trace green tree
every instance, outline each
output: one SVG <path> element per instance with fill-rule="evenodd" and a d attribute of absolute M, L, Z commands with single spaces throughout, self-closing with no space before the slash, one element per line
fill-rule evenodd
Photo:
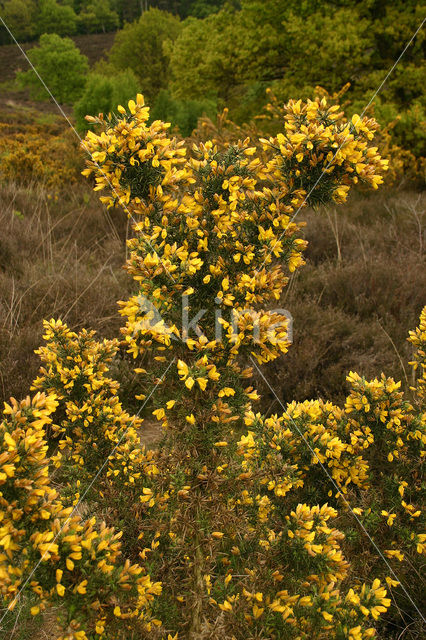
<path fill-rule="evenodd" d="M 87 57 L 81 54 L 79 50 L 70 38 L 62 38 L 55 34 L 45 34 L 41 36 L 39 46 L 31 49 L 28 54 L 32 63 L 58 102 L 63 103 L 71 103 L 78 99 L 83 93 L 89 66 Z M 31 96 L 36 99 L 49 99 L 49 95 L 34 71 L 30 69 L 29 71 L 17 73 L 17 78 L 21 85 L 30 89 Z"/>
<path fill-rule="evenodd" d="M 217 112 L 217 107 L 215 101 L 204 98 L 203 100 L 178 100 L 173 98 L 169 91 L 163 89 L 159 93 L 151 111 L 151 120 L 161 120 L 170 122 L 173 126 L 177 126 L 182 136 L 188 137 L 197 126 L 198 119 L 203 116 L 207 116 L 213 118 Z"/>
<path fill-rule="evenodd" d="M 167 41 L 173 41 L 179 34 L 181 26 L 178 18 L 166 12 L 155 9 L 150 9 L 142 14 L 138 21 L 131 24 L 126 24 L 123 30 L 117 33 L 114 43 L 109 55 L 110 61 L 119 69 L 131 68 L 139 79 L 145 96 L 151 99 L 155 97 L 161 89 L 167 87 L 168 81 L 168 58 L 164 46 Z"/>
<path fill-rule="evenodd" d="M 32 0 L 10 0 L 1 5 L 1 15 L 4 21 L 11 31 L 14 36 L 19 42 L 28 41 L 34 38 L 36 34 L 36 30 L 34 22 L 37 9 L 35 2 Z M 2 28 L 1 42 L 11 42 L 10 37 L 4 28 Z"/>
<path fill-rule="evenodd" d="M 86 33 L 107 32 L 117 29 L 119 22 L 119 18 L 117 12 L 112 10 L 108 1 L 109 0 L 94 0 L 86 5 L 80 13 L 78 17 L 80 29 Z"/>
<path fill-rule="evenodd" d="M 185 18 L 189 16 L 193 16 L 199 18 L 204 18 L 219 11 L 224 4 L 226 0 L 180 0 L 178 9 L 180 17 Z"/>
<path fill-rule="evenodd" d="M 311 15 L 308 24 L 303 17 L 292 14 L 285 26 L 286 37 L 290 40 L 289 58 L 283 70 L 285 81 L 303 88 L 303 84 L 314 86 L 319 84 L 325 86 L 330 90 L 337 90 L 347 81 L 356 82 L 358 77 L 369 69 L 371 49 L 373 42 L 369 31 L 370 25 L 368 19 L 361 19 L 356 9 L 342 8 L 331 14 L 325 14 L 318 12 Z"/>
<path fill-rule="evenodd" d="M 203 20 L 194 18 L 188 18 L 180 35 L 176 40 L 170 52 L 171 89 L 174 97 L 181 99 L 201 99 L 205 97 L 222 99 L 228 101 L 231 89 L 238 83 L 238 61 L 240 57 L 240 46 L 243 35 L 239 26 L 240 16 L 238 12 L 234 13 L 226 9 Z"/>
<path fill-rule="evenodd" d="M 89 124 L 85 119 L 86 115 L 96 116 L 100 113 L 108 114 L 114 110 L 118 104 L 125 104 L 139 92 L 139 83 L 134 73 L 128 69 L 119 73 L 112 74 L 108 77 L 99 73 L 91 73 L 88 77 L 84 93 L 74 107 L 74 113 L 76 121 L 77 129 L 82 132 L 86 131 L 91 128 Z"/>
<path fill-rule="evenodd" d="M 221 11 L 202 20 L 192 18 L 185 21 L 183 31 L 173 46 L 170 62 L 173 94 L 178 97 L 188 96 L 199 97 L 205 94 L 216 96 L 226 104 L 239 103 L 244 92 L 244 85 L 253 89 L 254 83 L 262 82 L 266 83 L 282 77 L 285 64 L 289 57 L 289 44 L 284 23 L 289 11 L 284 2 L 273 0 L 267 3 L 251 0 L 243 3 L 240 11 L 234 3 L 228 2 Z"/>
<path fill-rule="evenodd" d="M 37 30 L 38 34 L 51 33 L 55 33 L 62 36 L 67 35 L 71 35 L 75 33 L 77 29 L 77 17 L 71 6 L 58 4 L 55 0 L 40 0 L 39 5 L 39 10 L 36 22 Z"/>

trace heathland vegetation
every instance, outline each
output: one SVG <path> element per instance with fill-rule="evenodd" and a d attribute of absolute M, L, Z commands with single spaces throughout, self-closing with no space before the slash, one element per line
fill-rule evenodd
<path fill-rule="evenodd" d="M 56 115 L 36 74 L 22 61 L 3 70 L 0 109 L 0 395 L 5 404 L 0 423 L 0 633 L 13 640 L 28 638 L 59 640 L 197 640 L 418 639 L 424 634 L 422 570 L 426 548 L 423 459 L 426 436 L 426 272 L 424 261 L 424 96 L 421 83 L 424 10 L 416 2 L 286 2 L 179 0 L 124 2 L 117 0 L 20 2 L 0 2 L 0 15 L 24 48 L 64 113 Z M 10 56 L 10 36 L 3 30 L 0 55 Z"/>

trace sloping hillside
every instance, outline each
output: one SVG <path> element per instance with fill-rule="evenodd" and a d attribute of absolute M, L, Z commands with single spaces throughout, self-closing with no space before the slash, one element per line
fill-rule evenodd
<path fill-rule="evenodd" d="M 115 36 L 115 32 L 105 33 L 81 35 L 71 38 L 83 54 L 87 56 L 91 65 L 98 61 L 111 47 Z M 16 44 L 0 46 L 0 83 L 13 79 L 17 71 L 28 69 L 28 63 Z M 19 44 L 21 44 L 22 50 L 27 51 L 37 44 L 37 42 Z"/>
<path fill-rule="evenodd" d="M 26 71 L 30 65 L 16 44 L 0 46 L 0 111 L 2 121 L 12 118 L 16 119 L 17 115 L 34 110 L 43 114 L 58 114 L 58 107 L 51 101 L 35 102 L 30 99 L 28 90 L 17 90 L 13 83 L 17 71 Z M 87 56 L 91 65 L 100 60 L 111 47 L 116 33 L 79 35 L 72 38 L 83 54 Z M 22 49 L 26 52 L 36 45 L 36 42 L 21 44 Z M 69 116 L 72 110 L 64 106 L 65 111 Z"/>

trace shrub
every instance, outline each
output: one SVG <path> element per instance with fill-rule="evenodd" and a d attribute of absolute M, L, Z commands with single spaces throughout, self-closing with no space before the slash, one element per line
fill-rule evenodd
<path fill-rule="evenodd" d="M 89 67 L 87 57 L 81 54 L 71 39 L 61 37 L 55 34 L 43 34 L 40 39 L 39 46 L 31 49 L 28 54 L 32 63 L 54 97 L 61 103 L 67 102 L 72 103 L 82 95 Z M 34 71 L 31 69 L 25 72 L 19 72 L 16 77 L 21 85 L 29 88 L 31 97 L 42 100 L 51 98 Z"/>
<path fill-rule="evenodd" d="M 341 582 L 349 576 L 350 567 L 342 553 L 343 535 L 331 525 L 338 512 L 328 505 L 296 503 L 301 476 L 298 465 L 280 455 L 278 447 L 268 457 L 259 438 L 244 429 L 253 424 L 252 404 L 259 396 L 248 381 L 255 366 L 274 360 L 288 349 L 287 321 L 279 311 L 265 310 L 278 300 L 290 273 L 301 267 L 305 244 L 291 215 L 304 203 L 343 202 L 351 185 L 360 180 L 376 188 L 386 164 L 369 144 L 377 125 L 372 119 L 355 117 L 348 123 L 338 108 L 328 107 L 325 100 L 288 102 L 283 133 L 261 141 L 261 155 L 248 139 L 219 149 L 210 141 L 195 147 L 187 160 L 181 143 L 167 138 L 167 127 L 158 120 L 147 126 L 149 112 L 140 96 L 126 108 L 118 107 L 122 119 L 94 119 L 104 129 L 100 135 L 89 133 L 83 145 L 93 154 L 85 175 L 94 174 L 97 190 L 114 188 L 100 199 L 109 206 L 120 203 L 134 222 L 127 268 L 137 283 L 137 293 L 119 304 L 126 323 L 123 329 L 123 344 L 134 359 L 141 401 L 158 385 L 162 396 L 154 395 L 153 414 L 164 427 L 164 439 L 155 458 L 156 474 L 141 474 L 132 482 L 134 517 L 139 519 L 143 541 L 142 557 L 150 556 L 154 575 L 161 575 L 164 585 L 157 609 L 166 628 L 184 633 L 186 637 L 258 637 L 262 634 L 307 638 L 314 633 L 335 637 L 367 638 L 375 634 L 368 626 L 368 615 L 375 619 L 391 604 L 379 580 L 345 591 Z M 180 325 L 181 307 L 190 308 L 192 316 L 198 318 L 196 337 L 191 338 Z M 314 176 L 326 162 L 331 164 L 321 185 Z M 265 452 L 266 460 L 253 470 L 250 463 Z M 146 300 L 160 313 L 161 319 L 146 312 Z M 295 508 L 283 496 L 295 492 Z M 143 366 L 149 353 L 153 354 L 148 370 Z M 114 509 L 125 519 L 118 505 Z"/>
<path fill-rule="evenodd" d="M 88 77 L 84 92 L 79 100 L 74 107 L 74 112 L 77 128 L 81 132 L 89 130 L 90 126 L 85 118 L 86 115 L 96 116 L 100 113 L 111 113 L 116 105 L 127 101 L 137 92 L 139 83 L 133 72 L 129 69 L 121 72 L 116 72 L 108 77 L 99 73 L 91 73 Z"/>
<path fill-rule="evenodd" d="M 77 28 L 77 17 L 72 7 L 67 4 L 65 5 L 56 3 L 56 0 L 40 0 L 36 22 L 38 35 L 47 34 L 47 33 L 56 34 L 60 36 L 71 35 L 75 33 Z"/>
<path fill-rule="evenodd" d="M 76 140 L 74 134 L 61 126 L 58 132 L 55 128 L 49 129 L 35 125 L 26 125 L 18 127 L 4 123 L 0 123 L 0 129 L 2 136 L 0 142 L 0 174 L 4 180 L 15 181 L 19 184 L 28 184 L 36 180 L 51 188 L 57 188 L 67 183 L 75 183 L 79 176 L 81 158 L 80 160 L 76 153 L 77 149 Z"/>
<path fill-rule="evenodd" d="M 142 462 L 139 441 L 136 430 L 140 428 L 140 420 L 124 411 L 118 398 L 119 384 L 105 375 L 118 349 L 118 340 L 105 340 L 101 343 L 94 340 L 94 332 L 82 331 L 78 334 L 69 330 L 61 321 L 44 322 L 46 331 L 44 338 L 47 342 L 46 346 L 40 348 L 37 352 L 45 366 L 41 369 L 39 377 L 34 381 L 33 389 L 54 393 L 59 402 L 61 423 L 49 429 L 50 439 L 59 441 L 59 449 L 66 453 L 61 453 L 53 460 L 67 478 L 70 469 L 77 470 L 79 479 L 88 481 L 93 478 L 110 457 L 110 466 L 115 464 L 127 452 L 127 459 L 133 457 L 135 467 Z"/>
<path fill-rule="evenodd" d="M 1 459 L 0 464 L 0 505 L 2 512 L 0 531 L 0 558 L 1 594 L 4 608 L 12 612 L 23 590 L 32 597 L 31 615 L 36 616 L 52 604 L 57 607 L 59 623 L 68 639 L 85 640 L 94 633 L 101 634 L 106 626 L 118 637 L 126 638 L 135 629 L 149 628 L 149 617 L 141 621 L 148 613 L 149 603 L 160 590 L 160 586 L 151 582 L 143 567 L 129 562 L 120 563 L 120 534 L 98 522 L 95 517 L 85 520 L 74 514 L 74 508 L 64 505 L 52 482 L 45 438 L 45 426 L 50 425 L 57 403 L 54 395 L 38 394 L 19 403 L 12 399 L 10 404 L 6 404 L 0 428 Z M 32 578 L 37 569 L 37 579 Z"/>
<path fill-rule="evenodd" d="M 368 111 L 384 125 L 377 133 L 377 142 L 381 154 L 389 159 L 390 169 L 385 178 L 387 184 L 408 180 L 420 183 L 423 178 L 425 161 L 421 154 L 424 133 L 422 129 L 422 119 L 424 115 L 420 104 L 415 103 L 407 110 L 399 113 L 395 104 L 382 102 L 381 98 L 377 98 Z M 282 103 L 272 90 L 268 88 L 267 93 L 270 100 L 265 107 L 264 111 L 258 119 L 259 130 L 276 131 L 284 115 Z M 350 89 L 350 83 L 347 83 L 338 91 L 331 94 L 321 86 L 315 87 L 315 93 L 324 97 L 331 104 L 337 105 Z M 347 99 L 344 107 L 352 112 L 363 108 L 363 102 Z"/>
<path fill-rule="evenodd" d="M 304 102 L 291 100 L 284 108 L 280 131 L 253 143 L 248 136 L 233 142 L 219 128 L 220 144 L 207 140 L 186 148 L 184 142 L 168 136 L 168 125 L 156 119 L 149 125 L 149 111 L 140 95 L 110 116 L 89 119 L 98 129 L 88 133 L 82 147 L 91 154 L 84 175 L 95 177 L 95 188 L 109 208 L 119 203 L 131 220 L 134 234 L 128 239 L 126 268 L 135 281 L 129 298 L 119 302 L 123 322 L 121 348 L 133 360 L 135 398 L 149 408 L 164 432 L 156 451 L 146 451 L 138 445 L 139 417 L 128 414 L 119 398 L 120 386 L 107 373 L 118 354 L 118 341 L 97 341 L 90 331 L 73 332 L 61 321 L 46 322 L 46 344 L 38 350 L 44 364 L 33 386 L 44 393 L 6 407 L 1 458 L 6 501 L 13 492 L 15 450 L 29 451 L 28 474 L 50 488 L 49 465 L 56 466 L 62 497 L 49 489 L 46 509 L 67 509 L 88 495 L 96 511 L 105 514 L 106 526 L 79 519 L 71 521 L 88 575 L 81 581 L 80 564 L 71 557 L 73 576 L 65 552 L 52 570 L 40 574 L 37 594 L 46 602 L 61 603 L 69 637 L 84 640 L 86 632 L 113 637 L 186 638 L 323 638 L 366 640 L 378 634 L 388 638 L 402 621 L 421 633 L 416 597 L 408 581 L 420 572 L 426 537 L 421 528 L 421 464 L 424 454 L 425 313 L 409 339 L 414 347 L 412 397 L 404 399 L 399 383 L 385 376 L 369 381 L 352 371 L 348 377 L 350 388 L 344 407 L 320 400 L 284 405 L 282 415 L 264 416 L 254 408 L 259 396 L 252 384 L 255 370 L 285 354 L 290 346 L 286 314 L 276 306 L 291 276 L 303 265 L 306 244 L 295 218 L 301 206 L 345 203 L 349 189 L 360 182 L 376 189 L 388 164 L 371 143 L 378 124 L 370 117 L 346 119 L 338 105 L 329 105 L 324 97 Z M 28 571 L 27 557 L 48 530 L 47 553 L 56 552 L 50 535 L 61 524 L 39 526 L 44 513 L 36 502 L 36 538 L 22 541 L 26 551 L 3 558 L 7 605 L 13 607 L 16 577 Z M 23 533 L 12 525 L 22 514 L 6 503 L 2 544 Z M 127 563 L 118 565 L 111 523 L 119 523 Z M 47 441 L 52 445 L 59 439 L 61 453 L 46 460 Z M 100 575 L 107 565 L 113 565 L 111 583 Z M 40 446 L 41 472 L 34 464 Z M 43 430 L 33 441 L 34 429 Z M 185 327 L 185 315 L 194 321 Z"/>

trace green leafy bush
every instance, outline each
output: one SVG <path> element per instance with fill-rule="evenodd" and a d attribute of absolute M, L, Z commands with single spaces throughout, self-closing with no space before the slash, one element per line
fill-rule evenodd
<path fill-rule="evenodd" d="M 158 95 L 151 114 L 153 120 L 158 120 L 169 121 L 173 125 L 178 127 L 181 135 L 185 137 L 190 135 L 197 126 L 198 119 L 203 116 L 213 117 L 216 113 L 216 105 L 215 101 L 206 99 L 202 100 L 177 100 L 173 98 L 169 92 L 162 89 Z"/>
<path fill-rule="evenodd" d="M 87 56 L 82 55 L 70 38 L 62 38 L 56 34 L 43 34 L 40 39 L 40 47 L 35 47 L 29 51 L 28 56 L 38 73 L 54 96 L 61 103 L 74 102 L 83 93 L 87 74 L 89 67 Z M 31 69 L 26 72 L 19 72 L 17 76 L 18 82 L 24 87 L 28 87 L 32 98 L 44 100 L 49 97 L 47 92 L 36 73 Z"/>
<path fill-rule="evenodd" d="M 99 73 L 91 73 L 88 78 L 84 92 L 79 101 L 75 104 L 74 113 L 78 130 L 83 131 L 87 130 L 91 127 L 85 119 L 86 115 L 96 116 L 101 112 L 106 114 L 112 111 L 116 105 L 128 101 L 130 97 L 137 93 L 139 83 L 134 73 L 129 68 L 127 70 L 117 73 L 108 77 Z"/>

